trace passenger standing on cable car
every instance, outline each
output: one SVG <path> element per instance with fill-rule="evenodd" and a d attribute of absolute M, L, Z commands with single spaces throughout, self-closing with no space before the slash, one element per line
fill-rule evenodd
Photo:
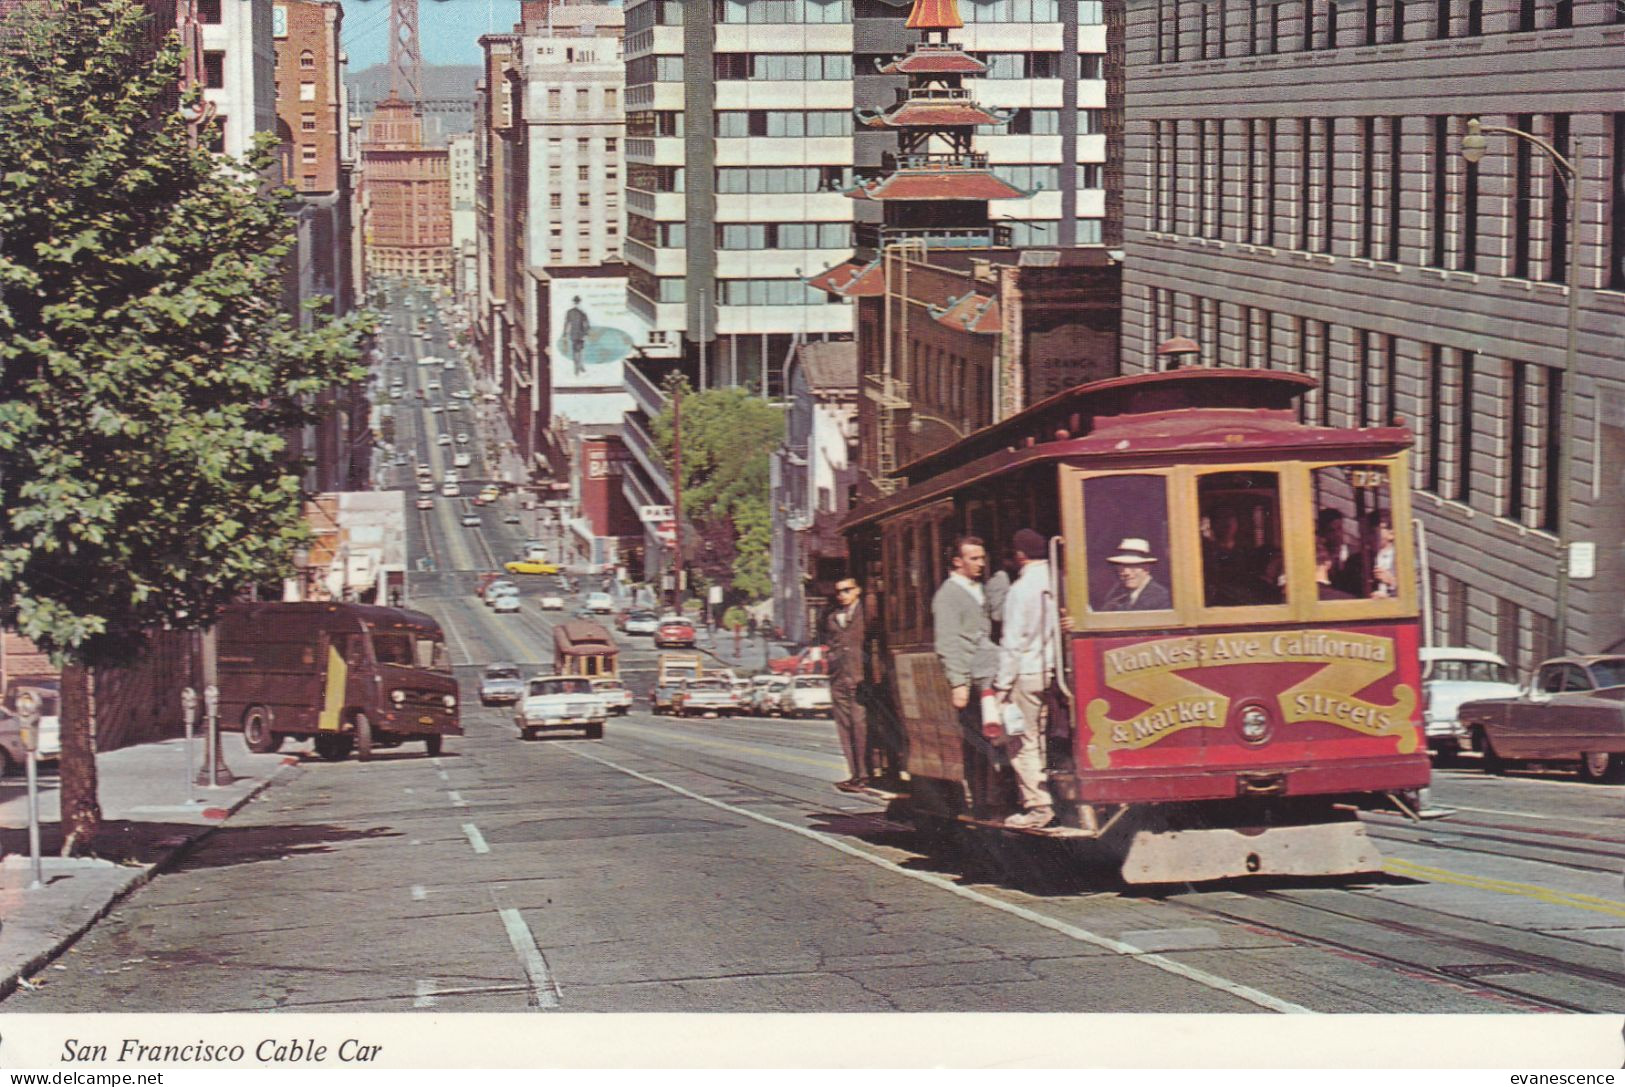
<path fill-rule="evenodd" d="M 1021 733 L 1004 736 L 1002 743 L 1016 777 L 1023 811 L 1006 818 L 1006 825 L 1030 829 L 1044 828 L 1054 820 L 1051 796 L 1044 783 L 1044 758 L 1042 748 L 1042 710 L 1045 690 L 1054 672 L 1057 657 L 1054 639 L 1056 605 L 1048 558 L 1047 540 L 1035 530 L 1023 528 L 1014 535 L 1012 545 L 1020 572 L 1006 597 L 998 668 L 994 688 L 1020 711 L 1025 727 Z"/>
<path fill-rule="evenodd" d="M 935 650 L 951 687 L 952 706 L 960 713 L 961 723 L 973 734 L 980 734 L 980 718 L 975 696 L 990 685 L 998 665 L 998 649 L 990 636 L 991 623 L 981 580 L 988 560 L 983 542 L 973 535 L 954 539 L 948 553 L 950 572 L 931 600 Z"/>

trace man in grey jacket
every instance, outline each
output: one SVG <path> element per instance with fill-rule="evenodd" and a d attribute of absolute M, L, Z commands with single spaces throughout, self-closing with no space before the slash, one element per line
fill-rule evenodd
<path fill-rule="evenodd" d="M 990 623 L 981 579 L 986 569 L 987 557 L 984 543 L 974 535 L 955 539 L 949 550 L 950 573 L 933 597 L 934 648 L 942 664 L 952 690 L 952 703 L 973 732 L 979 731 L 979 711 L 975 708 L 981 689 L 990 685 L 998 666 L 998 647 L 990 638 Z"/>

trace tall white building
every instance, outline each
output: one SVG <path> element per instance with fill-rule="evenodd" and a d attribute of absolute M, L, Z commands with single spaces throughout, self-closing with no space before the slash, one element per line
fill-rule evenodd
<path fill-rule="evenodd" d="M 590 3 L 566 3 L 546 7 L 544 21 L 525 23 L 520 68 L 525 98 L 523 110 L 528 176 L 524 247 L 532 266 L 593 266 L 620 259 L 626 226 L 622 162 L 626 122 L 624 103 L 625 69 L 622 54 L 623 11 L 619 7 Z"/>
<path fill-rule="evenodd" d="M 470 133 L 453 137 L 448 142 L 451 203 L 451 235 L 453 254 L 452 283 L 456 298 L 465 305 L 472 307 L 477 296 L 478 250 L 476 204 L 477 182 L 474 135 Z"/>
<path fill-rule="evenodd" d="M 706 384 L 778 389 L 795 343 L 852 333 L 850 305 L 805 287 L 801 278 L 840 263 L 854 246 L 853 225 L 878 220 L 878 209 L 843 196 L 857 178 L 886 175 L 896 134 L 853 117 L 892 106 L 905 77 L 880 71 L 916 37 L 905 26 L 912 0 L 721 0 L 715 3 L 627 0 L 628 194 L 632 307 L 655 329 L 647 355 L 684 359 Z M 957 0 L 959 27 L 950 38 L 988 65 L 986 76 L 965 82 L 971 98 L 998 111 L 1001 121 L 977 131 L 977 144 L 1003 178 L 1032 195 L 998 205 L 1011 243 L 1020 247 L 1089 245 L 1111 240 L 1105 224 L 1106 34 L 1101 0 Z"/>
<path fill-rule="evenodd" d="M 627 29 L 629 297 L 633 309 L 653 328 L 648 355 L 688 359 L 703 384 L 777 388 L 792 352 L 800 341 L 852 333 L 851 307 L 807 286 L 802 278 L 845 259 L 851 247 L 852 201 L 843 195 L 853 179 L 853 26 L 850 0 L 725 0 L 717 4 L 627 0 Z"/>
<path fill-rule="evenodd" d="M 277 130 L 275 37 L 273 19 L 285 19 L 285 12 L 277 12 L 271 0 L 198 0 L 197 8 L 202 34 L 204 97 L 222 123 L 220 140 L 213 149 L 239 159 L 251 152 L 255 134 Z"/>

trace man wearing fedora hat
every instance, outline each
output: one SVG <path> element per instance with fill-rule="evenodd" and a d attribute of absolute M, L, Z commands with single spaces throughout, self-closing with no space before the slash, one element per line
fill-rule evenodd
<path fill-rule="evenodd" d="M 1140 538 L 1124 538 L 1114 555 L 1106 560 L 1116 567 L 1119 584 L 1107 597 L 1100 610 L 1105 611 L 1167 610 L 1173 607 L 1169 590 L 1152 577 L 1152 567 L 1158 560 L 1152 555 L 1148 542 Z"/>

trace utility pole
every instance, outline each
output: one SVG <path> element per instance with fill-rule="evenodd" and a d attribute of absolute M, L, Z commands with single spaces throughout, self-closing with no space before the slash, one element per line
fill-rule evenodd
<path fill-rule="evenodd" d="M 682 507 L 681 386 L 676 386 L 673 391 L 674 401 L 674 512 L 673 612 L 680 614 L 683 595 Z"/>

